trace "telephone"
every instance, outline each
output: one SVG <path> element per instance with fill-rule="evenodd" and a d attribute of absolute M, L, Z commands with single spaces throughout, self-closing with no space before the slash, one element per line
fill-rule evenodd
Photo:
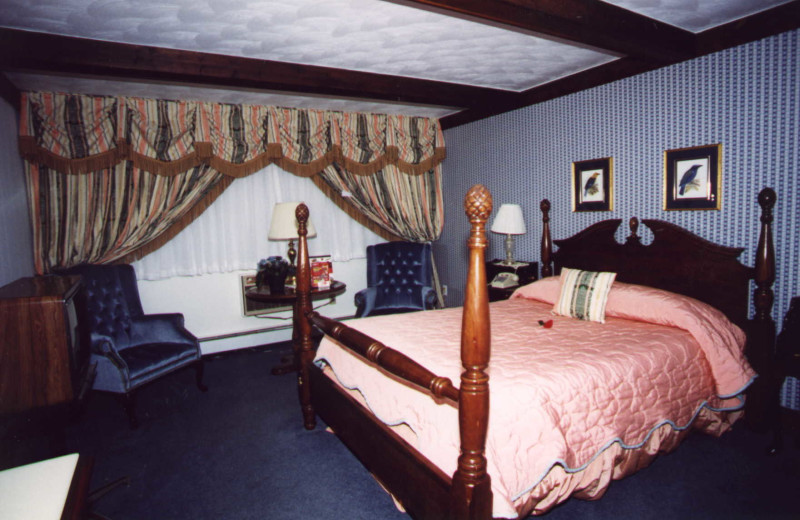
<path fill-rule="evenodd" d="M 519 280 L 518 275 L 508 272 L 502 272 L 497 274 L 489 285 L 495 288 L 507 288 L 516 286 L 519 284 Z"/>

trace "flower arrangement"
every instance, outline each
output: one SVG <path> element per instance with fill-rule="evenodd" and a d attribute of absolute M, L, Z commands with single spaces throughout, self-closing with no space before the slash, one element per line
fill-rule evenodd
<path fill-rule="evenodd" d="M 278 287 L 283 288 L 286 279 L 290 274 L 294 274 L 294 267 L 286 260 L 279 256 L 272 256 L 260 260 L 257 265 L 256 284 L 257 287 L 262 287 L 265 283 L 269 285 L 271 290 Z"/>

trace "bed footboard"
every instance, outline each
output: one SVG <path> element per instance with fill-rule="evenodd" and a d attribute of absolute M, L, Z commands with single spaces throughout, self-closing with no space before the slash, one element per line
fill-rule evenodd
<path fill-rule="evenodd" d="M 332 429 L 340 440 L 359 460 L 366 469 L 400 502 L 412 518 L 439 520 L 449 518 L 449 495 L 452 484 L 452 479 L 393 431 L 385 425 L 323 373 L 321 369 L 312 365 L 309 369 L 312 404 L 322 420 Z"/>
<path fill-rule="evenodd" d="M 315 407 L 325 421 L 360 459 L 404 505 L 415 518 L 444 518 L 482 520 L 492 517 L 492 495 L 485 454 L 489 408 L 489 378 L 487 371 L 490 355 L 490 333 L 488 299 L 484 257 L 487 244 L 486 223 L 492 210 L 492 196 L 484 186 L 476 185 L 468 193 L 463 204 L 471 225 L 469 240 L 469 266 L 462 322 L 461 355 L 463 369 L 460 388 L 456 389 L 449 379 L 437 376 L 406 356 L 354 329 L 313 312 L 310 295 L 310 269 L 307 245 L 308 208 L 301 203 L 296 210 L 299 240 L 294 335 L 298 360 L 298 388 L 305 428 L 312 429 L 316 426 Z M 461 450 L 456 471 L 451 479 L 331 382 L 313 363 L 314 353 L 310 336 L 313 324 L 352 351 L 388 372 L 437 397 L 446 399 L 458 407 Z"/>

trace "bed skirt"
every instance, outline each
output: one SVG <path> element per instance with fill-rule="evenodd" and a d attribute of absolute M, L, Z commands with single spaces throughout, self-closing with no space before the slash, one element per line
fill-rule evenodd
<path fill-rule="evenodd" d="M 668 423 L 654 429 L 641 446 L 627 449 L 615 441 L 596 455 L 585 467 L 571 472 L 559 464 L 554 464 L 543 478 L 530 490 L 518 497 L 510 497 L 518 513 L 518 518 L 524 518 L 529 515 L 541 515 L 572 496 L 587 500 L 600 499 L 612 481 L 623 478 L 645 468 L 661 453 L 668 453 L 676 449 L 683 439 L 693 430 L 699 430 L 718 437 L 730 428 L 733 423 L 741 417 L 742 411 L 715 411 L 705 407 L 699 411 L 690 428 L 678 430 Z M 341 385 L 330 368 L 326 366 L 322 372 L 339 388 L 366 409 L 365 401 L 359 390 L 350 390 Z M 416 445 L 415 433 L 405 423 L 394 426 L 385 426 L 412 446 Z M 399 500 L 391 496 L 399 510 L 404 511 Z"/>

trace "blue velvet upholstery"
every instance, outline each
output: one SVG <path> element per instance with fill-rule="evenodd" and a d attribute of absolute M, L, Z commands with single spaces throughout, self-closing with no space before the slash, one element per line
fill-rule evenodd
<path fill-rule="evenodd" d="M 356 317 L 383 314 L 387 314 L 430 309 L 434 307 L 436 298 L 432 280 L 431 245 L 427 244 L 404 242 L 388 242 L 367 247 L 367 288 L 355 294 Z"/>
<path fill-rule="evenodd" d="M 168 373 L 192 364 L 197 368 L 197 384 L 203 391 L 201 350 L 197 338 L 184 327 L 183 314 L 159 314 L 145 315 L 141 306 L 134 268 L 129 265 L 82 265 L 67 270 L 65 274 L 81 274 L 84 290 L 82 302 L 79 308 L 79 319 L 84 340 L 89 341 L 92 360 L 97 366 L 93 389 L 125 395 L 128 401 L 127 406 L 132 427 L 136 424 L 131 394 L 135 389 Z"/>

